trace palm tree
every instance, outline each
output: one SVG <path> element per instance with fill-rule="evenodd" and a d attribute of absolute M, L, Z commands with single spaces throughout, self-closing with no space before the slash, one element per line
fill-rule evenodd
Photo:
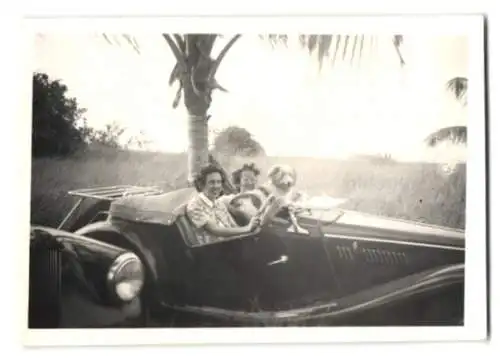
<path fill-rule="evenodd" d="M 188 163 L 188 182 L 191 183 L 199 169 L 209 161 L 208 142 L 208 121 L 210 117 L 208 113 L 212 99 L 212 92 L 216 90 L 227 92 L 225 88 L 216 81 L 215 77 L 221 63 L 229 50 L 241 36 L 241 34 L 234 35 L 226 44 L 218 55 L 213 56 L 212 50 L 218 34 L 162 34 L 176 59 L 176 63 L 171 73 L 169 81 L 170 86 L 177 82 L 178 89 L 172 105 L 175 109 L 179 104 L 182 95 L 188 114 L 188 130 L 189 136 Z M 374 46 L 375 38 L 363 35 L 336 35 L 328 34 L 324 35 L 299 35 L 300 44 L 311 54 L 317 52 L 319 68 L 327 57 L 334 63 L 338 60 L 350 59 L 351 65 L 355 57 L 360 58 L 368 42 L 370 47 Z M 260 35 L 263 40 L 268 41 L 271 45 L 282 44 L 286 46 L 289 39 L 287 35 L 279 34 Z M 400 48 L 403 41 L 402 35 L 394 35 L 389 38 L 402 66 L 405 64 Z M 138 53 L 140 49 L 134 38 L 128 35 L 121 35 Z M 108 36 L 104 35 L 108 42 L 113 42 Z"/>
<path fill-rule="evenodd" d="M 449 141 L 456 144 L 467 144 L 467 126 L 452 126 L 439 129 L 428 136 L 425 140 L 425 142 L 428 146 L 433 147 L 444 142 Z M 468 79 L 464 77 L 455 77 L 446 82 L 446 89 L 453 93 L 455 97 L 464 107 L 467 106 L 468 84 Z"/>

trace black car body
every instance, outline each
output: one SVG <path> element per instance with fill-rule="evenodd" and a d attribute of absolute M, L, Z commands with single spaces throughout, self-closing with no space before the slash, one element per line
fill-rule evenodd
<path fill-rule="evenodd" d="M 273 326 L 298 325 L 361 326 L 378 325 L 463 325 L 465 238 L 461 230 L 381 217 L 339 209 L 305 209 L 296 215 L 304 232 L 294 229 L 285 211 L 259 231 L 245 236 L 214 240 L 207 244 L 199 244 L 199 234 L 185 214 L 185 204 L 197 192 L 190 188 L 164 193 L 151 188 L 125 187 L 109 187 L 72 192 L 80 197 L 94 199 L 92 205 L 79 215 L 66 218 L 59 230 L 43 228 L 43 232 L 79 250 L 81 255 L 74 261 L 82 270 L 80 277 L 66 277 L 74 283 L 60 281 L 58 307 L 65 308 L 68 296 L 87 301 L 57 320 L 55 327 Z M 118 300 L 104 280 L 113 262 L 122 254 L 134 254 L 140 259 L 143 282 L 132 300 Z M 71 317 L 71 313 L 117 314 L 117 319 L 99 323 L 90 317 L 79 320 Z M 61 267 L 62 278 L 75 269 Z M 76 287 L 75 279 L 92 287 Z M 94 297 L 88 296 L 92 288 L 97 290 Z"/>

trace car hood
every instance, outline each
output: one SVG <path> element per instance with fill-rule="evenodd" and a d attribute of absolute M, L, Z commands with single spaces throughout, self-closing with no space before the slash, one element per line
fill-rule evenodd
<path fill-rule="evenodd" d="M 348 210 L 337 208 L 333 208 L 328 210 L 316 210 L 299 216 L 299 219 L 306 224 L 316 224 L 321 227 L 321 232 L 326 236 L 364 237 L 382 239 L 390 241 L 403 241 L 423 243 L 429 245 L 457 247 L 465 247 L 465 230 L 418 222 L 369 214 L 361 212 Z"/>

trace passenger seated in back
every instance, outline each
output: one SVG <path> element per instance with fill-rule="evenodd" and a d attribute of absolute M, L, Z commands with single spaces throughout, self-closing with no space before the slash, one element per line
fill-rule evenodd
<path fill-rule="evenodd" d="M 239 195 L 249 192 L 254 191 L 256 187 L 260 171 L 253 162 L 248 164 L 245 164 L 240 168 L 233 172 L 233 183 L 237 190 L 237 194 L 230 194 L 221 196 L 220 200 L 224 202 L 230 212 L 237 220 L 241 224 L 247 224 L 253 216 L 257 215 L 259 205 L 255 205 L 250 198 L 234 199 Z"/>
<path fill-rule="evenodd" d="M 198 193 L 188 204 L 186 210 L 186 214 L 196 228 L 203 230 L 217 237 L 226 237 L 244 235 L 253 231 L 258 227 L 258 219 L 253 217 L 246 226 L 240 227 L 235 221 L 229 212 L 225 203 L 220 200 L 224 175 L 220 169 L 212 165 L 208 165 L 202 169 L 197 179 Z M 203 242 L 208 242 L 211 237 L 205 236 Z"/>

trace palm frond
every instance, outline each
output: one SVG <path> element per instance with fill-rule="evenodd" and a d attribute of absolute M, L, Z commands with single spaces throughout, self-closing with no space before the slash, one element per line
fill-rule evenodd
<path fill-rule="evenodd" d="M 319 44 L 318 45 L 318 60 L 320 68 L 322 67 L 323 61 L 329 54 L 330 49 L 333 38 L 334 37 L 320 37 L 318 41 L 321 43 Z"/>
<path fill-rule="evenodd" d="M 227 53 L 234 44 L 241 36 L 241 34 L 237 34 L 230 39 L 230 40 L 224 47 L 219 54 L 215 60 L 209 75 L 209 79 L 212 79 L 216 73 L 222 61 L 223 60 Z"/>
<path fill-rule="evenodd" d="M 434 147 L 441 143 L 450 142 L 456 144 L 467 144 L 467 126 L 452 126 L 439 129 L 431 134 L 425 139 L 425 143 L 430 147 Z"/>
<path fill-rule="evenodd" d="M 399 57 L 401 66 L 405 66 L 405 62 L 403 58 L 401 53 L 400 48 L 403 42 L 403 36 L 401 35 L 396 35 L 393 37 L 393 41 L 394 47 Z"/>
<path fill-rule="evenodd" d="M 123 34 L 123 36 L 126 40 L 134 49 L 139 55 L 140 53 L 140 51 L 139 46 L 135 38 L 127 34 Z"/>
<path fill-rule="evenodd" d="M 318 45 L 318 41 L 319 37 L 318 35 L 309 35 L 308 37 L 307 46 L 308 50 L 309 48 L 309 52 L 313 52 L 315 48 L 316 49 Z"/>
<path fill-rule="evenodd" d="M 446 84 L 447 89 L 453 93 L 457 100 L 462 101 L 466 104 L 467 103 L 468 83 L 468 79 L 464 77 L 457 77 L 450 79 Z"/>
<path fill-rule="evenodd" d="M 349 47 L 349 42 L 351 38 L 350 36 L 345 36 L 344 39 L 345 39 L 344 42 L 344 48 L 342 56 L 342 60 L 344 61 L 347 53 L 348 45 Z"/>
<path fill-rule="evenodd" d="M 177 62 L 179 65 L 183 70 L 186 68 L 185 59 L 185 52 L 182 52 L 178 45 L 176 43 L 169 34 L 162 34 L 162 35 L 166 41 L 175 57 Z"/>
<path fill-rule="evenodd" d="M 267 41 L 271 46 L 274 49 L 276 46 L 281 45 L 287 46 L 288 42 L 288 36 L 284 34 L 259 34 L 259 38 L 264 41 Z M 302 45 L 305 46 L 307 45 L 308 37 L 304 35 L 305 36 L 299 36 L 299 41 L 304 42 Z"/>
<path fill-rule="evenodd" d="M 360 60 L 363 55 L 363 50 L 365 46 L 365 34 L 359 34 L 343 35 L 337 34 L 302 34 L 298 36 L 299 44 L 311 54 L 317 51 L 318 55 L 318 62 L 320 69 L 325 58 L 330 58 L 333 64 L 340 58 L 339 50 L 342 48 L 341 60 L 345 61 L 350 53 L 350 63 L 353 64 L 356 59 Z M 402 34 L 396 34 L 386 40 L 391 42 L 396 52 L 401 66 L 405 66 L 405 61 L 401 51 L 401 47 L 404 39 Z M 280 44 L 287 45 L 288 40 L 288 36 L 280 34 L 266 34 L 259 37 L 268 41 L 273 48 Z M 370 42 L 370 48 L 373 48 L 378 44 L 372 36 Z"/>
<path fill-rule="evenodd" d="M 120 38 L 125 39 L 128 44 L 131 45 L 134 50 L 137 54 L 140 54 L 140 48 L 138 43 L 136 39 L 132 36 L 128 34 L 112 35 L 104 33 L 103 32 L 102 36 L 105 40 L 107 42 L 111 45 L 116 45 L 120 46 L 121 44 L 119 40 Z"/>
<path fill-rule="evenodd" d="M 176 40 L 178 48 L 180 49 L 180 51 L 185 53 L 186 51 L 186 43 L 184 38 L 182 34 L 173 34 L 175 40 Z"/>
<path fill-rule="evenodd" d="M 108 42 L 108 44 L 112 45 L 114 44 L 112 40 L 111 40 L 107 34 L 102 34 L 103 38 Z"/>
<path fill-rule="evenodd" d="M 336 60 L 336 56 L 339 48 L 340 47 L 340 43 L 342 39 L 341 35 L 337 35 L 336 38 L 336 43 L 334 53 L 333 52 L 332 64 L 334 64 Z"/>
<path fill-rule="evenodd" d="M 353 48 L 352 49 L 351 58 L 350 63 L 352 64 L 354 59 L 357 48 L 358 39 L 358 35 L 355 35 Z"/>
<path fill-rule="evenodd" d="M 307 41 L 307 36 L 302 34 L 303 35 L 299 35 L 299 41 L 302 47 L 306 47 Z M 263 37 L 264 36 L 261 36 L 261 40 Z"/>
<path fill-rule="evenodd" d="M 363 51 L 365 38 L 365 35 L 361 35 L 359 50 L 358 58 L 361 59 L 363 55 Z M 359 61 L 358 64 L 360 63 Z"/>

